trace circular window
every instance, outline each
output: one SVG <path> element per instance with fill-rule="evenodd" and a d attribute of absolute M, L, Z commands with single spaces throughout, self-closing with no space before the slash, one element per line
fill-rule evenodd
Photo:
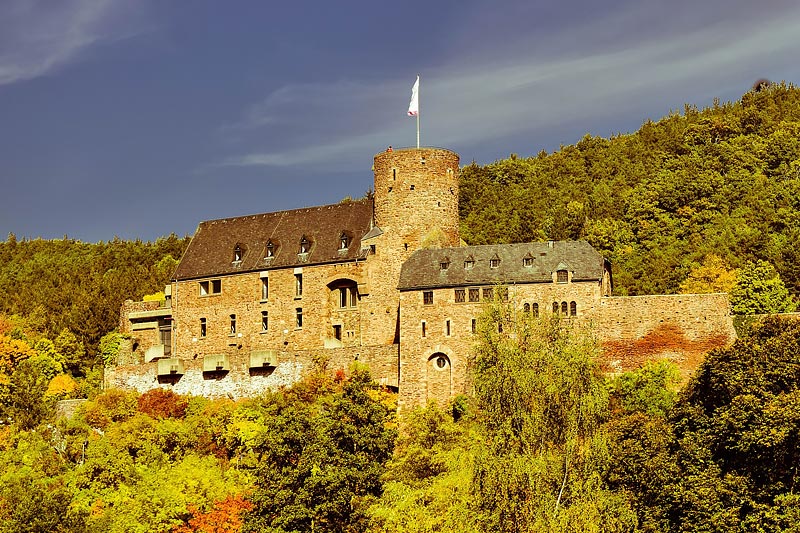
<path fill-rule="evenodd" d="M 447 364 L 447 359 L 443 356 L 438 356 L 436 360 L 436 366 L 441 369 L 445 368 Z"/>

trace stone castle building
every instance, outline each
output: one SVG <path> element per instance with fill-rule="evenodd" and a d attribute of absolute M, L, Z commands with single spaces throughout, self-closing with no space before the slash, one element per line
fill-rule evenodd
<path fill-rule="evenodd" d="M 691 295 L 611 297 L 611 265 L 584 241 L 477 246 L 460 246 L 458 209 L 459 155 L 440 148 L 412 148 L 381 152 L 374 157 L 374 196 L 325 206 L 201 222 L 166 290 L 166 302 L 126 302 L 121 313 L 121 331 L 131 335 L 130 346 L 120 356 L 119 364 L 107 370 L 107 385 L 141 390 L 169 386 L 177 392 L 217 396 L 244 397 L 294 382 L 313 365 L 325 364 L 330 369 L 348 369 L 355 360 L 367 365 L 377 382 L 398 390 L 401 409 L 421 405 L 430 400 L 443 402 L 467 390 L 467 362 L 483 303 L 498 291 L 523 312 L 534 314 L 556 313 L 569 319 L 592 324 L 604 348 L 604 362 L 610 370 L 625 370 L 653 357 L 669 357 L 690 370 L 708 349 L 728 343 L 734 336 L 726 295 Z"/>

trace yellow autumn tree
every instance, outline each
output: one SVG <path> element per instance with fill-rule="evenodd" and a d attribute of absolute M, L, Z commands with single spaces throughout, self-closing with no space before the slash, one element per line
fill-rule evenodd
<path fill-rule="evenodd" d="M 736 282 L 738 272 L 734 269 L 730 269 L 722 258 L 714 254 L 708 254 L 704 259 L 702 264 L 692 269 L 686 279 L 680 285 L 680 292 L 683 294 L 694 294 L 711 293 L 730 292 Z"/>

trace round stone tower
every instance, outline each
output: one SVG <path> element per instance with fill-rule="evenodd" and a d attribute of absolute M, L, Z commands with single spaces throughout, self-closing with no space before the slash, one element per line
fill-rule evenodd
<path fill-rule="evenodd" d="M 391 254 L 406 258 L 417 249 L 432 247 L 454 247 L 459 245 L 458 183 L 459 155 L 451 151 L 439 148 L 402 148 L 376 154 L 374 158 L 374 196 L 375 222 L 388 238 Z"/>

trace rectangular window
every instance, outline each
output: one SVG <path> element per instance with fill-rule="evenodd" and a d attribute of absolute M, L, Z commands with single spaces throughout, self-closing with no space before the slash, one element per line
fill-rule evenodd
<path fill-rule="evenodd" d="M 230 335 L 235 335 L 237 331 L 236 319 L 236 315 L 231 313 L 230 318 Z"/>
<path fill-rule="evenodd" d="M 297 273 L 296 275 L 295 273 L 296 287 L 296 297 L 302 297 L 303 291 L 303 277 L 302 273 Z"/>
<path fill-rule="evenodd" d="M 451 334 L 451 322 L 448 318 L 448 320 L 446 320 L 445 329 L 445 333 L 448 338 Z"/>
<path fill-rule="evenodd" d="M 476 333 L 477 326 L 477 322 L 475 318 L 474 318 L 472 319 L 471 320 L 471 333 Z"/>
<path fill-rule="evenodd" d="M 296 308 L 296 328 L 300 330 L 303 326 L 303 313 L 302 308 Z"/>
<path fill-rule="evenodd" d="M 262 311 L 261 314 L 261 330 L 264 332 L 268 331 L 268 311 Z"/>
<path fill-rule="evenodd" d="M 351 287 L 350 290 L 350 305 L 351 307 L 355 307 L 357 306 L 357 302 L 358 296 L 356 287 Z"/>
<path fill-rule="evenodd" d="M 500 264 L 500 260 L 495 258 L 491 259 L 490 258 L 489 264 L 490 268 L 498 268 Z"/>
<path fill-rule="evenodd" d="M 423 294 L 423 301 L 424 305 L 432 305 L 433 303 L 433 291 L 424 291 Z"/>
<path fill-rule="evenodd" d="M 342 337 L 342 326 L 340 325 L 333 325 L 333 332 L 334 338 L 341 341 Z"/>
<path fill-rule="evenodd" d="M 532 267 L 533 265 L 533 258 L 531 257 L 527 257 L 523 258 L 523 266 L 526 267 Z"/>
<path fill-rule="evenodd" d="M 343 287 L 339 289 L 339 304 L 340 308 L 346 308 L 348 303 L 347 288 Z"/>
<path fill-rule="evenodd" d="M 200 338 L 202 338 L 206 337 L 207 333 L 207 325 L 206 318 L 200 318 Z"/>
<path fill-rule="evenodd" d="M 171 337 L 172 329 L 171 325 L 164 325 L 159 328 L 160 337 L 160 341 L 164 348 L 164 355 L 168 358 L 171 354 Z"/>
<path fill-rule="evenodd" d="M 560 283 L 567 283 L 568 281 L 568 271 L 566 270 L 561 270 L 557 271 L 557 282 Z"/>
<path fill-rule="evenodd" d="M 492 300 L 494 296 L 494 292 L 493 288 L 489 287 L 483 289 L 483 299 L 486 300 Z"/>
<path fill-rule="evenodd" d="M 455 289 L 455 302 L 458 303 L 464 303 L 465 301 L 466 293 L 465 289 Z"/>
<path fill-rule="evenodd" d="M 478 302 L 480 299 L 480 289 L 478 288 L 470 288 L 469 291 L 469 302 Z"/>
<path fill-rule="evenodd" d="M 422 337 L 426 337 L 426 323 L 427 322 L 423 321 L 421 323 L 421 335 Z"/>
<path fill-rule="evenodd" d="M 207 296 L 213 294 L 219 294 L 221 291 L 221 280 L 218 279 L 214 280 L 208 280 L 199 282 L 199 290 L 200 296 Z"/>
<path fill-rule="evenodd" d="M 261 300 L 268 300 L 269 296 L 269 279 L 267 278 L 261 278 Z"/>

